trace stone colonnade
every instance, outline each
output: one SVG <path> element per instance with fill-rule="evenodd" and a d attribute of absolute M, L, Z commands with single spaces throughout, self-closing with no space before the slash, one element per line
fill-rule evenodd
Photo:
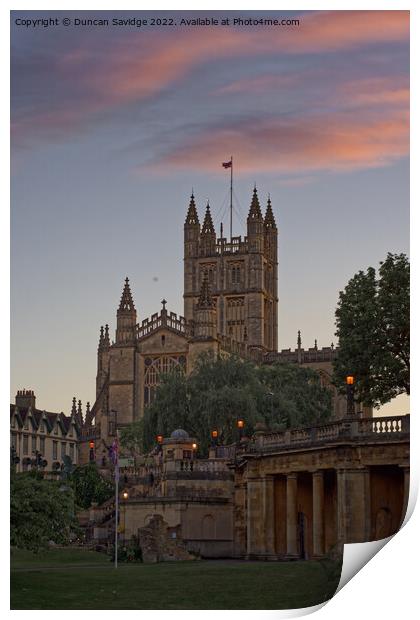
<path fill-rule="evenodd" d="M 268 474 L 260 475 L 256 472 L 249 473 L 246 483 L 246 554 L 246 558 L 282 559 L 315 558 L 324 556 L 334 544 L 365 542 L 375 538 L 375 525 L 372 521 L 371 484 L 371 468 L 361 466 L 352 468 L 320 469 L 310 472 L 294 471 L 282 474 Z M 409 467 L 394 467 L 404 475 L 397 519 L 392 525 L 395 532 L 403 520 L 408 501 L 409 483 Z M 394 484 L 385 474 L 381 484 L 388 486 Z M 399 489 L 392 491 L 399 502 Z M 276 484 L 280 489 L 276 493 Z"/>

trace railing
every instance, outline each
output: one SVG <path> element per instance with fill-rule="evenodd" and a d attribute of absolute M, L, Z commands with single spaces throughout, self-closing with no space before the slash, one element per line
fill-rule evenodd
<path fill-rule="evenodd" d="M 336 357 L 338 352 L 338 348 L 326 347 L 319 349 L 314 347 L 307 350 L 303 349 L 296 349 L 292 351 L 291 349 L 284 349 L 279 352 L 270 352 L 265 355 L 263 359 L 264 363 L 287 362 L 307 363 L 314 362 L 333 361 Z"/>
<path fill-rule="evenodd" d="M 155 313 L 149 318 L 143 320 L 142 323 L 136 326 L 137 335 L 137 339 L 140 339 L 150 334 L 163 326 L 173 330 L 181 334 L 185 335 L 187 331 L 186 321 L 184 317 L 178 315 L 172 312 L 168 313 L 164 307 L 159 314 Z"/>
<path fill-rule="evenodd" d="M 218 238 L 216 245 L 216 254 L 222 254 L 245 253 L 248 251 L 248 241 L 246 236 L 243 240 L 240 236 L 238 237 L 233 237 L 230 243 L 226 238 Z"/>
<path fill-rule="evenodd" d="M 176 467 L 175 471 L 188 472 L 201 472 L 210 474 L 220 472 L 228 472 L 229 470 L 227 466 L 229 460 L 213 459 L 207 459 L 203 460 L 185 460 L 176 462 Z"/>
<path fill-rule="evenodd" d="M 410 431 L 410 415 L 394 416 L 379 418 L 368 418 L 364 419 L 354 418 L 347 418 L 311 427 L 291 429 L 273 432 L 257 432 L 251 439 L 248 445 L 241 450 L 247 452 L 267 452 L 277 449 L 294 449 L 298 447 L 308 447 L 343 441 L 359 442 L 370 441 L 384 441 L 400 439 L 406 440 Z"/>

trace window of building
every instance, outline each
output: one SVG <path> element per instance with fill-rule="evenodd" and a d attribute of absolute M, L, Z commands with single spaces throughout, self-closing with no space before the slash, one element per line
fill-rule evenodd
<path fill-rule="evenodd" d="M 183 450 L 183 458 L 184 460 L 191 459 L 192 457 L 192 451 L 190 450 Z"/>
<path fill-rule="evenodd" d="M 36 452 L 37 446 L 37 439 L 35 435 L 32 436 L 31 444 L 31 448 L 33 453 Z"/>
<path fill-rule="evenodd" d="M 28 435 L 24 435 L 23 438 L 23 454 L 28 454 Z"/>
<path fill-rule="evenodd" d="M 42 455 L 45 456 L 45 437 L 40 437 L 40 445 L 39 449 Z"/>
<path fill-rule="evenodd" d="M 61 444 L 61 457 L 62 461 L 63 459 L 66 454 L 66 444 L 67 443 L 63 442 Z"/>
<path fill-rule="evenodd" d="M 161 375 L 169 372 L 176 368 L 183 370 L 185 370 L 185 356 L 162 356 L 154 358 L 145 358 L 144 385 L 144 405 L 146 406 L 153 402 L 155 395 L 157 385 L 159 385 Z"/>
<path fill-rule="evenodd" d="M 28 416 L 25 417 L 24 426 L 24 430 L 28 430 L 29 428 L 29 423 Z"/>
<path fill-rule="evenodd" d="M 72 461 L 73 463 L 74 461 L 74 445 L 75 444 L 71 443 L 69 445 L 69 455 Z"/>
<path fill-rule="evenodd" d="M 10 446 L 16 448 L 16 435 L 15 433 L 11 433 L 10 436 Z"/>
<path fill-rule="evenodd" d="M 55 460 L 56 462 L 58 455 L 58 443 L 57 441 L 53 441 L 53 460 Z"/>

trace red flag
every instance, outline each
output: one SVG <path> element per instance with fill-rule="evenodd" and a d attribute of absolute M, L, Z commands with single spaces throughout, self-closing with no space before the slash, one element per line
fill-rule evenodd
<path fill-rule="evenodd" d="M 230 162 L 222 162 L 222 165 L 225 169 L 233 167 L 232 166 L 232 161 L 228 161 Z"/>

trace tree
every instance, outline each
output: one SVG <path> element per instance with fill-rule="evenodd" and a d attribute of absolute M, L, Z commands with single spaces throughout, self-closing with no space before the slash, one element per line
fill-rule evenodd
<path fill-rule="evenodd" d="M 44 480 L 38 472 L 16 474 L 12 472 L 10 492 L 11 499 L 10 510 L 10 527 L 11 545 L 17 547 L 34 551 L 47 547 L 50 541 L 64 545 L 69 543 L 73 534 L 79 530 L 74 515 L 74 498 L 73 491 L 69 489 L 63 492 L 61 483 L 56 481 Z"/>
<path fill-rule="evenodd" d="M 127 439 L 123 439 L 126 447 L 135 446 L 152 447 L 156 440 L 156 435 L 168 436 L 177 428 L 182 428 L 198 439 L 200 454 L 205 454 L 209 447 L 211 430 L 217 430 L 219 442 L 227 444 L 238 439 L 237 419 L 244 420 L 247 434 L 251 434 L 258 421 L 273 429 L 307 425 L 328 419 L 331 415 L 331 392 L 321 385 L 318 374 L 312 370 L 291 364 L 276 364 L 272 366 L 257 366 L 253 363 L 236 357 L 215 356 L 211 353 L 200 356 L 193 371 L 188 377 L 177 370 L 162 376 L 153 402 L 145 411 L 143 427 L 135 423 L 127 428 Z"/>
<path fill-rule="evenodd" d="M 113 495 L 114 488 L 112 483 L 101 476 L 95 463 L 91 463 L 87 465 L 77 467 L 71 475 L 70 480 L 71 485 L 74 491 L 75 501 L 78 507 L 85 509 L 89 508 L 93 502 L 101 504 Z"/>
<path fill-rule="evenodd" d="M 346 375 L 355 375 L 355 399 L 376 408 L 402 393 L 410 393 L 409 371 L 410 367 L 409 336 L 409 263 L 406 254 L 388 254 L 386 260 L 381 262 L 377 277 L 375 270 L 371 266 L 365 272 L 360 271 L 350 280 L 344 290 L 340 292 L 338 305 L 336 311 L 336 334 L 339 339 L 339 351 L 334 364 L 334 381 L 339 388 L 343 389 Z"/>
<path fill-rule="evenodd" d="M 143 453 L 145 449 L 144 432 L 144 419 L 140 419 L 127 426 L 122 428 L 120 432 L 120 437 L 119 437 L 121 446 L 131 452 L 131 454 L 139 453 Z"/>

